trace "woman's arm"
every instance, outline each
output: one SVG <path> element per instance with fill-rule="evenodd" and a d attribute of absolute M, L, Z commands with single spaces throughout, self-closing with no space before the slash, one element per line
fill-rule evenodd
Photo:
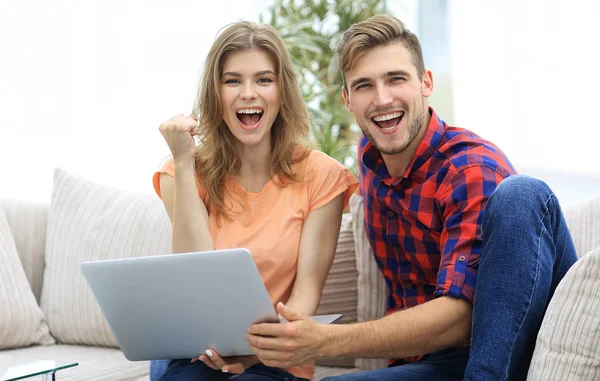
<path fill-rule="evenodd" d="M 313 315 L 318 306 L 325 281 L 333 260 L 337 244 L 341 222 L 344 194 L 341 193 L 322 207 L 309 213 L 302 227 L 298 258 L 297 273 L 291 295 L 286 305 L 293 309 L 306 315 Z"/>
<path fill-rule="evenodd" d="M 179 253 L 214 250 L 214 248 L 209 229 L 209 218 L 207 210 L 203 202 L 199 196 L 195 181 L 193 168 L 187 168 L 176 165 L 176 176 L 174 178 L 167 174 L 161 174 L 160 183 L 163 203 L 171 221 L 172 225 L 172 245 L 173 253 Z"/>
<path fill-rule="evenodd" d="M 159 128 L 173 155 L 175 171 L 175 178 L 163 173 L 160 178 L 161 197 L 172 224 L 172 247 L 174 253 L 178 253 L 213 250 L 213 245 L 209 229 L 209 218 L 206 207 L 199 197 L 194 174 L 195 156 L 196 149 L 194 139 L 198 125 L 197 118 L 188 117 L 178 114 L 162 124 Z"/>

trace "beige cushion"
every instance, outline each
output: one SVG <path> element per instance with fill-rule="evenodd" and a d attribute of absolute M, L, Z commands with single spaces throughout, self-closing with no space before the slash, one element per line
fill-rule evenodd
<path fill-rule="evenodd" d="M 565 218 L 573 239 L 577 253 L 580 256 L 592 250 L 600 245 L 600 196 L 597 196 L 589 200 L 585 200 L 575 205 L 569 207 L 564 210 Z"/>
<path fill-rule="evenodd" d="M 350 200 L 350 209 L 352 216 L 352 226 L 355 239 L 356 261 L 358 272 L 358 304 L 357 317 L 358 321 L 366 321 L 376 319 L 385 315 L 386 293 L 386 287 L 382 274 L 375 261 L 371 246 L 367 238 L 364 223 L 363 197 L 354 193 Z M 387 360 L 383 359 L 356 359 L 355 363 L 358 368 L 367 370 L 382 368 L 387 365 Z"/>
<path fill-rule="evenodd" d="M 531 381 L 567 381 L 600 380 L 600 246 L 578 260 L 568 272 L 558 286 L 550 303 L 537 338 L 536 346 L 527 379 Z"/>
<path fill-rule="evenodd" d="M 14 348 L 38 344 L 51 344 L 55 341 L 50 337 L 48 327 L 44 321 L 44 317 L 37 303 L 21 264 L 14 240 L 3 209 L 0 207 L 0 349 Z"/>
<path fill-rule="evenodd" d="M 77 366 L 56 372 L 56 379 L 62 381 L 116 381 L 135 380 L 144 377 L 148 380 L 149 368 L 149 361 L 138 361 L 134 362 L 128 361 L 118 349 L 83 346 L 61 345 L 41 346 L 12 350 L 4 353 L 12 357 L 31 359 L 45 359 L 63 362 L 78 362 Z M 36 381 L 41 378 L 31 378 Z"/>
<path fill-rule="evenodd" d="M 80 270 L 80 264 L 85 261 L 166 254 L 171 251 L 171 232 L 170 223 L 161 201 L 152 195 L 135 194 L 90 182 L 57 169 L 54 178 L 54 186 L 47 224 L 45 256 L 46 264 L 41 301 L 41 305 L 49 324 L 53 336 L 61 343 L 117 347 L 116 342 Z"/>
<path fill-rule="evenodd" d="M 2 200 L 2 206 L 4 209 L 8 223 L 11 229 L 20 259 L 26 275 L 38 303 L 40 298 L 43 281 L 44 261 L 44 253 L 46 226 L 47 215 L 49 206 L 45 204 L 21 200 Z"/>

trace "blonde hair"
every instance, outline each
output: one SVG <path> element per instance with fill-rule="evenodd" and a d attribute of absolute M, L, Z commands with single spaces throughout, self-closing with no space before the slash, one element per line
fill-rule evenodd
<path fill-rule="evenodd" d="M 343 34 L 337 46 L 337 53 L 339 62 L 339 66 L 344 82 L 344 88 L 348 91 L 346 80 L 346 73 L 352 69 L 356 63 L 365 53 L 374 48 L 397 42 L 402 42 L 411 54 L 420 81 L 424 72 L 425 68 L 421 46 L 417 36 L 408 29 L 403 22 L 394 17 L 386 15 L 377 15 L 371 17 L 364 21 L 354 24 L 347 30 Z"/>
<path fill-rule="evenodd" d="M 196 152 L 196 174 L 206 193 L 205 203 L 209 211 L 213 208 L 217 215 L 222 215 L 231 221 L 231 206 L 226 206 L 224 200 L 228 177 L 239 172 L 241 164 L 236 148 L 238 142 L 223 120 L 223 113 L 220 90 L 221 76 L 224 63 L 230 53 L 238 51 L 255 49 L 266 53 L 273 60 L 278 80 L 278 89 L 282 103 L 271 130 L 272 146 L 269 168 L 272 176 L 279 175 L 279 181 L 283 187 L 288 182 L 298 180 L 292 168 L 293 164 L 304 159 L 309 153 L 306 137 L 309 131 L 308 115 L 287 48 L 277 31 L 269 25 L 260 25 L 249 22 L 237 22 L 228 26 L 218 35 L 211 48 L 205 62 L 197 96 L 192 115 L 200 114 L 199 143 Z M 297 146 L 306 147 L 302 154 L 294 156 L 294 152 Z"/>

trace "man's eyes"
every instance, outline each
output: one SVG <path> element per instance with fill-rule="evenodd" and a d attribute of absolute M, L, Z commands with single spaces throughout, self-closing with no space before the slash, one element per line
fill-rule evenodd
<path fill-rule="evenodd" d="M 391 77 L 389 80 L 390 83 L 397 83 L 405 81 L 405 77 L 397 76 L 393 76 L 395 77 Z M 359 90 L 364 89 L 371 87 L 371 84 L 369 83 L 362 83 L 360 84 L 355 86 L 355 90 Z"/>

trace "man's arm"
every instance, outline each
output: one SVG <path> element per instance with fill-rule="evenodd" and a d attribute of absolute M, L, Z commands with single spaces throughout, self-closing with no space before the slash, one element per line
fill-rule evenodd
<path fill-rule="evenodd" d="M 465 300 L 444 296 L 418 306 L 398 312 L 377 320 L 348 325 L 332 325 L 326 327 L 322 347 L 318 352 L 318 357 L 353 357 L 400 358 L 435 352 L 446 348 L 458 346 L 468 346 L 470 338 L 472 309 L 471 304 Z"/>
<path fill-rule="evenodd" d="M 418 306 L 395 313 L 383 318 L 371 321 L 345 325 L 326 325 L 318 324 L 298 312 L 279 304 L 278 312 L 291 323 L 284 324 L 257 324 L 249 328 L 247 338 L 253 351 L 264 364 L 269 366 L 285 368 L 305 363 L 316 358 L 349 357 L 399 358 L 428 353 L 455 346 L 468 346 L 470 338 L 472 307 L 470 303 L 462 299 L 444 296 Z"/>

